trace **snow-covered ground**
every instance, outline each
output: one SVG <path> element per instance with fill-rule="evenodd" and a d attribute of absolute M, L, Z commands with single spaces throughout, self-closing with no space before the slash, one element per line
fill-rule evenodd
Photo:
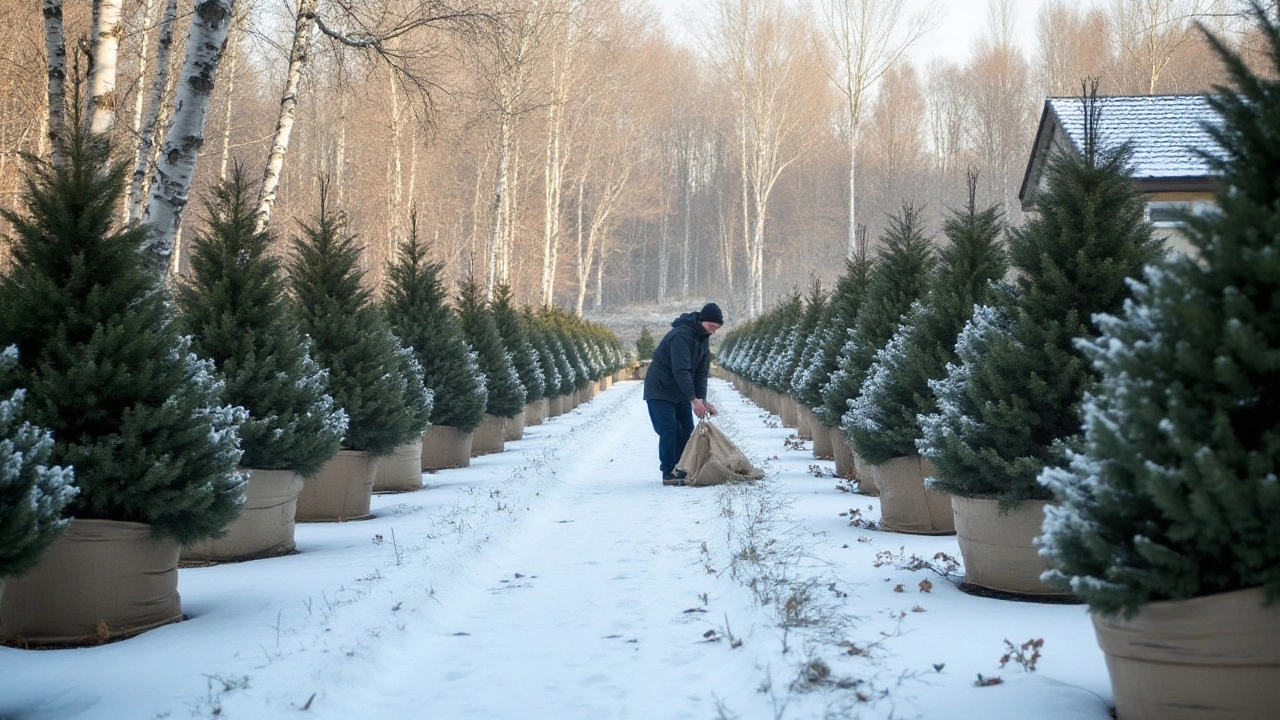
<path fill-rule="evenodd" d="M 878 500 L 843 491 L 830 463 L 814 460 L 807 446 L 724 382 L 711 380 L 711 399 L 722 411 L 717 423 L 768 475 L 759 483 L 711 488 L 662 487 L 657 468 L 656 443 L 636 381 L 616 385 L 573 412 L 531 428 L 504 453 L 476 458 L 471 467 L 426 476 L 427 488 L 413 493 L 374 496 L 375 519 L 345 524 L 299 524 L 295 556 L 180 571 L 180 590 L 188 620 L 98 648 L 35 651 L 0 648 L 0 717 L 6 720 L 198 718 L 544 719 L 548 720 L 778 718 L 1108 719 L 1112 693 L 1084 606 L 1014 602 L 965 595 L 934 569 L 909 569 L 913 558 L 941 567 L 940 553 L 959 558 L 955 537 L 901 536 L 849 524 L 878 519 Z M 999 668 L 1007 643 L 1044 639 L 1033 673 L 1014 660 Z M 978 674 L 1002 683 L 977 687 Z"/>

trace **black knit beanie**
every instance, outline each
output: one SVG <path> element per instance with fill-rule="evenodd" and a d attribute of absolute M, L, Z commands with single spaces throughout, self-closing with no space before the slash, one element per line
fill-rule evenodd
<path fill-rule="evenodd" d="M 706 303 L 698 313 L 699 321 L 713 322 L 720 325 L 724 324 L 723 315 L 719 306 L 715 303 Z"/>

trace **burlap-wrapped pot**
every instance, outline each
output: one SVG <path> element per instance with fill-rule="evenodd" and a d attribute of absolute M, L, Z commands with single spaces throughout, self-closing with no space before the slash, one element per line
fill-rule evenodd
<path fill-rule="evenodd" d="M 558 395 L 553 397 L 548 398 L 547 415 L 548 419 L 564 414 L 565 396 Z"/>
<path fill-rule="evenodd" d="M 0 642 L 26 647 L 95 644 L 138 634 L 182 619 L 181 601 L 177 590 L 180 547 L 176 541 L 152 539 L 149 524 L 93 519 L 73 519 L 66 531 L 49 546 L 34 569 L 22 576 L 8 578 L 0 607 Z"/>
<path fill-rule="evenodd" d="M 871 496 L 880 496 L 880 489 L 877 483 L 877 474 L 873 467 L 865 462 L 858 454 L 852 452 L 852 459 L 854 470 L 854 475 L 858 481 L 858 490 L 860 494 Z"/>
<path fill-rule="evenodd" d="M 836 475 L 847 478 L 856 477 L 853 452 L 851 447 L 839 428 L 829 428 L 829 436 L 831 441 L 836 468 Z"/>
<path fill-rule="evenodd" d="M 798 421 L 797 426 L 797 437 L 803 439 L 813 439 L 813 427 L 810 423 L 809 417 L 803 410 L 798 402 L 796 402 L 797 417 Z"/>
<path fill-rule="evenodd" d="M 593 400 L 600 390 L 600 384 L 598 380 L 596 381 L 592 381 L 585 387 L 583 395 L 583 401 L 586 402 Z"/>
<path fill-rule="evenodd" d="M 421 471 L 421 457 L 422 445 L 420 437 L 414 441 L 394 448 L 391 454 L 382 458 L 379 462 L 373 492 L 405 492 L 418 490 L 423 487 Z"/>
<path fill-rule="evenodd" d="M 576 389 L 565 396 L 564 409 L 566 413 L 571 411 L 576 408 L 581 404 L 581 389 Z"/>
<path fill-rule="evenodd" d="M 508 418 L 486 414 L 484 422 L 475 430 L 471 450 L 472 457 L 501 452 L 504 450 L 506 422 Z"/>
<path fill-rule="evenodd" d="M 619 369 L 613 373 L 613 380 L 615 383 L 625 381 L 623 380 L 628 379 L 628 372 L 624 369 Z"/>
<path fill-rule="evenodd" d="M 916 456 L 893 458 L 881 465 L 870 466 L 880 492 L 881 508 L 881 525 L 884 530 L 915 534 L 939 535 L 955 533 L 955 525 L 950 496 L 924 487 L 924 478 L 935 472 L 929 460 Z"/>
<path fill-rule="evenodd" d="M 460 432 L 457 427 L 438 425 L 431 427 L 422 437 L 421 470 L 432 470 L 468 467 L 470 463 L 474 432 Z"/>
<path fill-rule="evenodd" d="M 638 380 L 644 380 L 650 363 L 646 361 L 636 366 L 633 371 L 633 379 Z"/>
<path fill-rule="evenodd" d="M 504 432 L 504 441 L 516 441 L 522 439 L 525 427 L 525 415 L 523 410 L 512 417 L 506 418 L 506 422 Z"/>
<path fill-rule="evenodd" d="M 825 426 L 810 409 L 801 407 L 800 411 L 807 417 L 811 427 L 813 444 L 812 453 L 816 459 L 834 460 L 834 449 L 830 429 Z"/>
<path fill-rule="evenodd" d="M 1262 589 L 1250 589 L 1185 600 L 1147 603 L 1131 621 L 1093 615 L 1093 624 L 1109 670 L 1119 720 L 1272 720 L 1280 710 L 1280 606 L 1262 607 L 1264 596 Z"/>
<path fill-rule="evenodd" d="M 528 427 L 540 425 L 544 419 L 549 417 L 549 400 L 546 396 L 536 401 L 526 404 L 524 411 L 524 426 Z"/>
<path fill-rule="evenodd" d="M 958 542 L 964 563 L 966 583 L 1004 592 L 1037 596 L 1071 596 L 1067 593 L 1040 582 L 1040 575 L 1049 569 L 1048 561 L 1040 557 L 1032 540 L 1041 534 L 1046 500 L 1027 500 L 1006 514 L 999 513 L 998 500 L 951 496 Z"/>
<path fill-rule="evenodd" d="M 308 479 L 299 495 L 297 505 L 297 520 L 309 522 L 334 522 L 364 519 L 370 517 L 371 498 L 380 458 L 370 457 L 366 451 L 340 450 L 322 469 L 315 477 Z"/>
<path fill-rule="evenodd" d="M 600 391 L 604 391 L 610 388 L 612 384 L 612 376 L 607 374 L 601 376 L 599 383 L 599 387 Z"/>
<path fill-rule="evenodd" d="M 779 393 L 775 393 L 778 404 L 778 413 L 784 428 L 797 428 L 799 423 L 797 406 L 795 400 L 787 395 Z"/>
<path fill-rule="evenodd" d="M 291 470 L 267 470 L 252 468 L 239 468 L 240 472 L 249 473 L 249 478 L 245 491 L 246 500 L 240 516 L 232 522 L 224 536 L 182 548 L 180 560 L 188 562 L 223 562 L 271 557 L 289 553 L 295 548 L 294 535 L 297 499 L 304 486 L 304 479 Z"/>

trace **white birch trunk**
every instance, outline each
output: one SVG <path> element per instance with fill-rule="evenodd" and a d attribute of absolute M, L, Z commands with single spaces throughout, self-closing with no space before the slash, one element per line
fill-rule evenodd
<path fill-rule="evenodd" d="M 270 215 L 276 199 L 284 160 L 287 153 L 298 101 L 298 94 L 303 68 L 310 58 L 310 50 L 318 0 L 299 0 L 296 17 L 294 34 L 285 86 L 281 97 L 278 118 L 259 193 L 256 226 L 258 232 L 264 231 L 270 221 Z"/>
<path fill-rule="evenodd" d="M 185 59 L 175 101 L 175 107 L 151 185 L 149 202 L 143 220 L 151 225 L 145 249 L 159 273 L 169 268 L 195 170 L 198 152 L 204 141 L 204 127 L 219 64 L 229 30 L 235 0 L 198 0 L 192 19 Z"/>
<path fill-rule="evenodd" d="M 336 146 L 334 162 L 334 181 L 337 197 L 337 207 L 345 207 L 345 190 L 346 186 L 345 159 L 347 144 L 349 93 L 340 89 L 338 135 L 335 142 Z"/>
<path fill-rule="evenodd" d="M 693 165 L 697 154 L 690 150 L 686 159 L 685 176 L 681 188 L 683 196 L 682 211 L 683 236 L 682 259 L 681 300 L 687 300 L 690 293 L 691 226 L 694 173 Z"/>
<path fill-rule="evenodd" d="M 138 10 L 139 44 L 137 56 L 137 77 L 140 79 L 146 76 L 150 47 L 151 28 L 153 24 L 153 13 L 156 7 L 155 0 L 142 0 Z M 135 139 L 140 138 L 144 106 L 144 93 L 136 92 L 134 100 L 131 127 Z M 127 222 L 130 211 L 127 205 L 123 210 Z M 135 153 L 139 142 L 135 141 Z"/>
<path fill-rule="evenodd" d="M 393 245 L 400 239 L 402 230 L 403 196 L 403 170 L 401 141 L 402 121 L 398 90 L 394 70 L 389 67 L 388 74 L 391 105 L 391 144 L 392 148 L 389 202 L 389 237 Z"/>
<path fill-rule="evenodd" d="M 161 22 L 156 55 L 156 66 L 149 97 L 149 106 L 146 117 L 139 127 L 137 147 L 129 194 L 129 220 L 139 220 L 146 209 L 147 199 L 147 181 L 156 143 L 158 121 L 169 81 L 170 55 L 172 47 L 173 29 L 176 13 L 177 0 L 167 0 Z"/>
<path fill-rule="evenodd" d="M 503 110 L 500 121 L 497 166 L 496 170 L 493 200 L 490 207 L 492 214 L 486 269 L 486 300 L 492 300 L 497 277 L 500 244 L 502 240 L 504 200 L 509 169 L 511 141 L 511 117 Z"/>
<path fill-rule="evenodd" d="M 544 227 L 543 260 L 540 295 L 540 303 L 543 308 L 552 304 L 554 296 L 554 282 L 556 258 L 555 253 L 558 242 L 561 189 L 560 143 L 560 112 L 558 103 L 551 103 L 548 108 L 548 137 L 544 170 Z"/>
<path fill-rule="evenodd" d="M 94 0 L 91 54 L 92 62 L 87 84 L 87 111 L 85 117 L 85 128 L 96 135 L 109 132 L 113 126 L 115 109 L 118 98 L 116 91 L 116 83 L 119 43 L 124 30 L 121 19 L 123 0 Z"/>
<path fill-rule="evenodd" d="M 668 292 L 669 264 L 669 217 L 664 213 L 661 223 L 658 254 L 659 270 L 658 297 L 659 301 L 665 300 Z"/>
<path fill-rule="evenodd" d="M 226 80 L 225 84 L 226 90 L 225 94 L 223 124 L 221 143 L 219 179 L 226 180 L 230 157 L 230 145 L 234 100 L 234 94 L 239 44 L 240 40 L 244 33 L 247 20 L 248 12 L 243 10 L 237 16 L 229 33 L 228 42 L 229 55 L 225 64 L 224 76 Z"/>
<path fill-rule="evenodd" d="M 65 35 L 63 21 L 62 0 L 43 0 L 43 15 L 47 56 L 47 88 L 48 106 L 46 135 L 50 141 L 51 161 L 55 166 L 61 166 L 65 161 L 66 121 L 65 81 L 66 75 L 66 58 Z"/>
<path fill-rule="evenodd" d="M 576 236 L 576 241 L 578 261 L 577 274 L 578 282 L 578 297 L 576 305 L 577 314 L 581 316 L 582 301 L 584 290 L 583 283 L 584 271 L 583 267 L 584 259 L 584 239 L 583 230 L 584 200 L 585 194 L 584 181 L 580 178 L 578 185 Z"/>

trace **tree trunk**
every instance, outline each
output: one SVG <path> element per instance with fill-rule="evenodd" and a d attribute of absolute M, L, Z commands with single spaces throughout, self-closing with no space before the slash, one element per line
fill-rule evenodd
<path fill-rule="evenodd" d="M 659 301 L 665 300 L 668 293 L 669 255 L 669 240 L 668 236 L 669 218 L 665 213 L 661 221 L 661 227 L 659 239 L 658 257 L 659 267 L 658 297 Z"/>
<path fill-rule="evenodd" d="M 554 301 L 554 284 L 556 270 L 561 202 L 562 170 L 560 152 L 561 117 L 559 103 L 551 103 L 548 108 L 548 142 L 544 172 L 544 238 L 542 279 L 540 297 L 540 304 L 544 307 L 551 305 Z"/>
<path fill-rule="evenodd" d="M 65 95 L 66 61 L 65 35 L 63 23 L 62 0 L 43 0 L 43 13 L 48 70 L 47 94 L 48 98 L 47 136 L 50 141 L 52 163 L 56 166 L 61 166 L 65 161 L 64 151 L 66 138 Z"/>
<path fill-rule="evenodd" d="M 87 111 L 85 117 L 86 129 L 95 134 L 107 133 L 113 128 L 115 107 L 118 100 L 116 81 L 119 44 L 123 29 L 121 18 L 123 0 L 94 0 L 91 56 L 92 60 L 88 81 Z"/>
<path fill-rule="evenodd" d="M 500 244 L 502 239 L 504 200 L 506 188 L 511 142 L 511 118 L 504 110 L 501 114 L 499 133 L 498 156 L 493 200 L 491 206 L 492 220 L 487 257 L 486 300 L 492 300 L 497 277 Z"/>
<path fill-rule="evenodd" d="M 226 83 L 223 124 L 221 143 L 219 179 L 226 180 L 230 154 L 230 143 L 234 101 L 234 93 L 239 41 L 244 32 L 248 13 L 243 10 L 237 17 L 229 33 L 228 42 L 229 55 L 224 72 Z"/>
<path fill-rule="evenodd" d="M 391 109 L 390 115 L 392 156 L 390 160 L 391 165 L 388 217 L 390 248 L 400 239 L 402 230 L 403 196 L 403 175 L 401 142 L 402 128 L 401 109 L 394 69 L 388 68 Z"/>
<path fill-rule="evenodd" d="M 139 43 L 136 74 L 139 81 L 146 76 L 150 46 L 150 30 L 154 20 L 153 13 L 156 7 L 155 0 L 142 0 L 138 11 Z M 142 144 L 142 136 L 144 95 L 141 91 L 135 94 L 131 128 L 135 141 L 134 145 L 135 157 Z M 140 192 L 136 197 L 131 188 L 130 201 L 122 206 L 121 210 L 125 223 L 141 214 Z"/>
<path fill-rule="evenodd" d="M 151 168 L 159 118 L 163 102 L 169 83 L 170 54 L 172 47 L 174 21 L 176 16 L 177 0 L 168 0 L 161 21 L 156 58 L 156 67 L 150 92 L 148 110 L 145 120 L 140 124 L 134 165 L 129 194 L 129 220 L 136 220 L 141 218 L 146 209 L 147 186 L 148 172 Z"/>
<path fill-rule="evenodd" d="M 318 0 L 299 0 L 289 66 L 284 90 L 281 96 L 279 114 L 258 198 L 256 230 L 260 232 L 267 227 L 276 198 L 283 164 L 288 148 L 298 101 L 298 93 L 303 69 L 309 59 L 312 36 L 315 26 L 315 16 Z"/>
<path fill-rule="evenodd" d="M 157 272 L 166 273 L 171 261 L 175 242 L 187 202 L 199 150 L 204 140 L 204 126 L 219 63 L 229 30 L 235 0 L 198 0 L 193 16 L 174 112 L 150 188 L 150 199 L 143 220 L 152 224 L 145 252 L 153 261 Z"/>

